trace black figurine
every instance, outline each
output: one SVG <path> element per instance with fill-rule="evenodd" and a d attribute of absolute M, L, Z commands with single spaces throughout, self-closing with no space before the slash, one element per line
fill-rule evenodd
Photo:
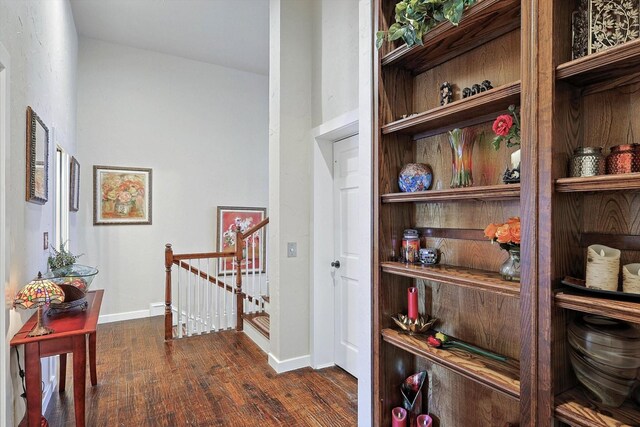
<path fill-rule="evenodd" d="M 471 89 L 467 87 L 468 88 L 464 88 L 462 92 L 463 98 L 471 97 L 472 93 Z"/>
<path fill-rule="evenodd" d="M 453 100 L 453 91 L 452 86 L 449 82 L 444 82 L 440 87 L 440 105 L 443 106 L 448 104 L 452 102 Z"/>
<path fill-rule="evenodd" d="M 482 91 L 486 91 L 494 88 L 492 86 L 490 81 L 488 80 L 484 80 L 481 84 L 481 85 L 483 89 Z"/>
<path fill-rule="evenodd" d="M 484 92 L 493 88 L 489 80 L 485 80 L 480 84 L 475 84 L 471 86 L 471 88 L 467 87 L 463 89 L 462 94 L 463 98 L 466 98 Z"/>

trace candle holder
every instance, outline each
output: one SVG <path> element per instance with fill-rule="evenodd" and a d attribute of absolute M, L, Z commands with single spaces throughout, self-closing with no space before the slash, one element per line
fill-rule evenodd
<path fill-rule="evenodd" d="M 421 316 L 414 320 L 410 319 L 407 315 L 402 314 L 398 314 L 395 316 L 390 316 L 394 321 L 403 331 L 410 335 L 423 334 L 430 330 L 438 322 L 438 318 L 433 318 L 427 315 L 426 319 Z"/>

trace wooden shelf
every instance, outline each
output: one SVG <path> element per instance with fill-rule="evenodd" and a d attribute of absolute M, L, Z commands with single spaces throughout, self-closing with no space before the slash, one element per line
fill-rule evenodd
<path fill-rule="evenodd" d="M 471 187 L 437 190 L 432 190 L 420 192 L 398 193 L 394 193 L 382 194 L 381 199 L 382 203 L 396 203 L 419 202 L 427 203 L 444 202 L 452 202 L 468 200 L 473 200 L 477 201 L 490 200 L 519 199 L 520 195 L 520 184 L 510 184 L 508 185 L 500 185 Z"/>
<path fill-rule="evenodd" d="M 555 294 L 556 305 L 562 308 L 588 313 L 606 316 L 634 323 L 640 323 L 640 302 L 618 300 L 573 293 L 567 290 L 562 290 Z"/>
<path fill-rule="evenodd" d="M 640 61 L 640 39 L 638 39 L 612 48 L 571 61 L 559 65 L 556 69 L 556 79 L 567 81 L 578 86 L 587 86 L 593 84 L 604 82 L 611 82 L 615 81 L 617 86 L 624 84 L 626 79 L 630 82 L 637 80 L 637 75 L 639 71 Z"/>
<path fill-rule="evenodd" d="M 381 61 L 382 66 L 394 65 L 411 70 L 415 74 L 419 74 L 499 37 L 519 27 L 520 23 L 520 0 L 484 0 L 467 9 L 458 27 L 447 21 L 440 24 L 427 33 L 423 38 L 423 45 L 410 48 L 405 44 L 385 55 Z"/>
<path fill-rule="evenodd" d="M 624 191 L 640 190 L 640 173 L 629 173 L 631 174 L 601 175 L 592 177 L 576 178 L 566 178 L 556 179 L 555 188 L 557 192 L 587 192 L 610 191 L 615 191 L 626 190 Z"/>
<path fill-rule="evenodd" d="M 427 345 L 425 336 L 411 336 L 392 329 L 382 329 L 383 340 L 390 344 L 420 357 L 426 358 L 432 362 L 445 367 L 465 377 L 513 397 L 518 398 L 520 393 L 519 366 L 517 361 L 512 360 L 501 362 L 460 350 L 456 349 L 437 349 Z"/>
<path fill-rule="evenodd" d="M 519 297 L 520 289 L 518 282 L 503 281 L 499 274 L 487 271 L 454 266 L 441 265 L 429 266 L 414 265 L 397 262 L 382 262 L 381 266 L 382 272 L 418 279 L 429 280 L 445 284 L 485 291 L 511 297 Z"/>
<path fill-rule="evenodd" d="M 520 103 L 521 83 L 518 81 L 513 83 L 501 86 L 477 95 L 455 101 L 449 104 L 432 109 L 413 116 L 390 123 L 382 127 L 382 134 L 400 133 L 413 135 L 415 140 L 442 133 L 457 127 L 465 127 L 494 120 L 498 113 L 506 111 L 509 105 Z"/>
<path fill-rule="evenodd" d="M 621 408 L 600 408 L 588 400 L 580 389 L 574 388 L 556 397 L 555 415 L 557 419 L 572 426 L 583 427 L 613 427 L 636 426 L 640 425 L 640 411 L 634 408 L 631 403 L 625 403 Z"/>

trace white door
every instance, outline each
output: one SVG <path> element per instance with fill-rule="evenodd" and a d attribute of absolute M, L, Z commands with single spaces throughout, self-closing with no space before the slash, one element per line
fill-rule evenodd
<path fill-rule="evenodd" d="M 358 297 L 360 293 L 358 280 L 359 260 L 357 235 L 359 187 L 358 166 L 359 162 L 358 147 L 358 135 L 334 143 L 334 246 L 334 261 L 331 266 L 334 270 L 335 299 L 334 303 L 335 359 L 335 363 L 354 376 L 357 376 L 358 340 L 358 326 L 357 311 Z"/>

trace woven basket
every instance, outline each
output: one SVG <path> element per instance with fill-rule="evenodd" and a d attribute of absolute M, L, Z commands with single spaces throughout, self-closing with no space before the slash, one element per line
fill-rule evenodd
<path fill-rule="evenodd" d="M 601 245 L 590 245 L 587 250 L 586 285 L 589 288 L 611 291 L 617 291 L 620 265 L 620 261 L 621 251 L 616 249 Z"/>
<path fill-rule="evenodd" d="M 634 264 L 628 264 L 622 267 L 623 277 L 623 292 L 627 293 L 631 293 L 640 294 L 640 266 L 639 262 Z"/>

